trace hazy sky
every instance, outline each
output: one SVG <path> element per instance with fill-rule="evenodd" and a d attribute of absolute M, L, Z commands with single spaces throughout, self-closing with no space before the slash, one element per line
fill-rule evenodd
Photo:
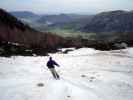
<path fill-rule="evenodd" d="M 133 10 L 133 0 L 0 0 L 0 7 L 5 9 L 9 11 L 16 11 L 20 10 L 22 11 L 26 10 L 27 11 L 32 11 L 38 13 L 87 13 L 94 13 L 103 11 L 116 10 Z"/>

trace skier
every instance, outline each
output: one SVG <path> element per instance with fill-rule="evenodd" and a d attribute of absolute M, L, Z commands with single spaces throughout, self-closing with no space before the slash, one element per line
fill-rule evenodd
<path fill-rule="evenodd" d="M 47 62 L 47 66 L 51 72 L 54 78 L 56 79 L 60 79 L 59 75 L 58 74 L 55 69 L 55 65 L 59 67 L 61 66 L 55 62 L 52 58 L 53 57 L 49 57 L 49 61 Z"/>

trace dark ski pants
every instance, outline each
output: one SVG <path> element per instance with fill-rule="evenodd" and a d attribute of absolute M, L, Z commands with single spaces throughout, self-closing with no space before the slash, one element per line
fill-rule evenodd
<path fill-rule="evenodd" d="M 49 70 L 50 70 L 52 74 L 55 79 L 59 79 L 59 76 L 55 69 L 56 68 L 49 68 Z"/>

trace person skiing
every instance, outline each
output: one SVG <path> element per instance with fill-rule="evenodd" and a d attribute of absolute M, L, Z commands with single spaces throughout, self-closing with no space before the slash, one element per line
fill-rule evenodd
<path fill-rule="evenodd" d="M 53 57 L 49 57 L 49 59 L 47 63 L 47 66 L 49 70 L 50 70 L 52 74 L 55 79 L 60 79 L 59 75 L 58 74 L 55 69 L 55 65 L 59 67 L 61 66 L 55 62 L 52 58 Z"/>

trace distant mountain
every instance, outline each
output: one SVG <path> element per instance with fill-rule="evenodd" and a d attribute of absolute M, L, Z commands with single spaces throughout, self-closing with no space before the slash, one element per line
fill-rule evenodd
<path fill-rule="evenodd" d="M 46 31 L 50 29 L 50 30 L 54 28 L 58 28 L 56 29 L 61 28 L 59 29 L 70 28 L 70 30 L 72 25 L 73 29 L 77 30 L 78 29 L 82 26 L 85 26 L 88 21 L 88 19 L 89 21 L 91 17 L 92 19 L 92 15 L 88 15 L 72 14 L 66 14 L 50 15 L 45 14 L 43 15 L 39 15 L 32 12 L 26 11 L 18 11 L 14 12 L 9 12 L 13 15 L 19 19 L 23 22 L 27 24 L 29 24 L 29 25 L 37 30 L 42 31 Z"/>
<path fill-rule="evenodd" d="M 65 28 L 68 29 L 66 28 L 71 29 L 72 29 L 76 31 L 77 31 L 84 26 L 88 24 L 91 19 L 92 19 L 94 15 L 76 15 L 72 16 L 73 18 L 74 19 L 70 21 L 65 23 L 56 23 L 50 26 L 56 27 L 60 27 L 61 29 Z"/>
<path fill-rule="evenodd" d="M 32 27 L 32 26 L 36 25 L 34 26 L 38 25 L 36 21 L 42 16 L 29 11 L 13 11 L 15 12 L 10 12 L 11 14 L 23 22 L 23 23 L 28 24 Z"/>
<path fill-rule="evenodd" d="M 13 11 L 15 12 L 10 12 L 12 15 L 18 18 L 35 18 L 39 17 L 39 15 L 29 11 Z"/>
<path fill-rule="evenodd" d="M 133 32 L 133 12 L 131 11 L 132 12 L 118 10 L 118 11 L 103 12 L 94 16 L 88 23 L 88 24 L 81 29 L 83 31 L 88 32 L 103 33 L 126 33 Z"/>
<path fill-rule="evenodd" d="M 133 43 L 133 13 L 132 11 L 128 11 L 116 10 L 118 11 L 103 12 L 96 15 L 89 21 L 87 25 L 83 26 L 80 30 L 80 31 L 88 33 L 96 33 L 98 39 L 103 41 L 112 43 L 123 42 L 127 43 L 128 45 L 132 45 Z"/>
<path fill-rule="evenodd" d="M 61 14 L 57 15 L 45 15 L 41 17 L 38 21 L 39 23 L 43 23 L 43 24 L 47 23 L 51 24 L 60 23 L 64 23 L 69 22 L 73 20 L 73 17 L 70 16 L 66 14 Z"/>
<path fill-rule="evenodd" d="M 38 27 L 37 28 L 45 31 L 45 30 L 50 29 L 50 30 L 53 29 L 59 29 L 63 30 L 66 29 L 71 30 L 71 29 L 76 31 L 82 26 L 86 25 L 86 24 L 90 19 L 92 15 L 87 15 L 71 14 L 60 14 L 58 15 L 45 15 L 40 18 L 37 22 L 38 23 Z M 37 27 L 33 27 L 35 28 Z"/>

